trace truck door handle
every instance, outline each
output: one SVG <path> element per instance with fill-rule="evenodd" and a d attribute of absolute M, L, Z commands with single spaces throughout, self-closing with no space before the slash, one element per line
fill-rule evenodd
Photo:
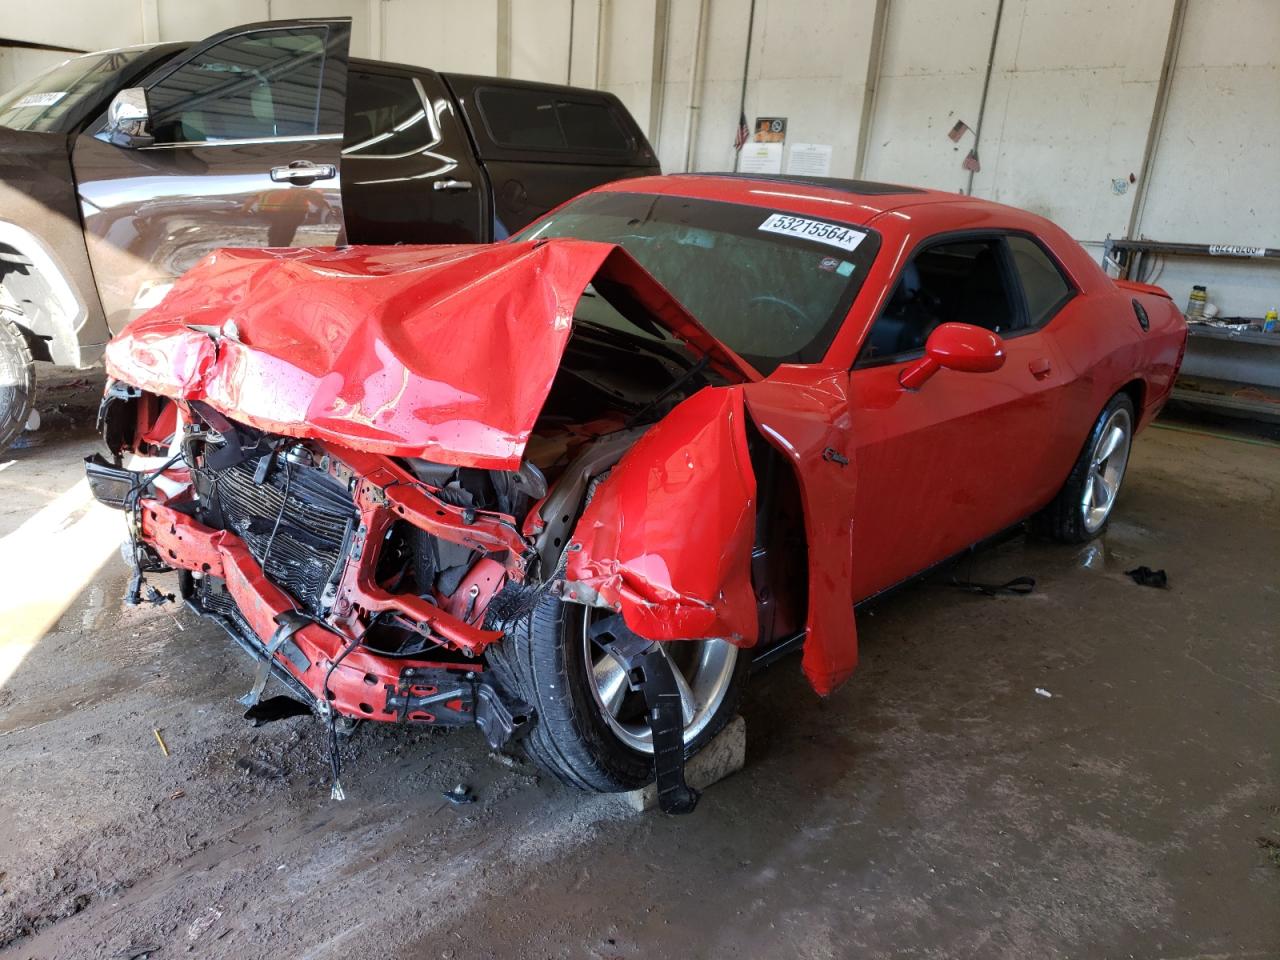
<path fill-rule="evenodd" d="M 1029 366 L 1029 370 L 1036 379 L 1045 379 L 1051 372 L 1051 361 L 1047 358 L 1038 358 L 1030 361 Z"/>
<path fill-rule="evenodd" d="M 433 190 L 438 191 L 464 191 L 472 188 L 472 182 L 467 180 L 444 179 L 442 180 L 437 180 L 433 182 Z"/>
<path fill-rule="evenodd" d="M 297 185 L 306 185 L 318 180 L 335 178 L 337 174 L 337 167 L 333 164 L 315 164 L 309 161 L 298 160 L 283 166 L 277 166 L 270 169 L 270 179 L 275 182 L 287 182 Z"/>

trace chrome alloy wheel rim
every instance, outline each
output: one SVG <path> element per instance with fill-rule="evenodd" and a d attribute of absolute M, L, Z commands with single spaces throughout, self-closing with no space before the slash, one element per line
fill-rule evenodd
<path fill-rule="evenodd" d="M 1132 417 L 1126 409 L 1120 408 L 1112 412 L 1105 422 L 1090 454 L 1090 466 L 1081 497 L 1082 520 L 1087 532 L 1094 533 L 1103 526 L 1113 507 L 1123 479 L 1131 446 L 1132 430 Z"/>
<path fill-rule="evenodd" d="M 684 719 L 683 743 L 689 744 L 708 726 L 728 693 L 739 653 L 738 648 L 724 639 L 660 643 L 659 647 L 670 663 L 680 692 Z M 638 752 L 648 754 L 653 752 L 651 729 L 645 721 L 643 697 L 629 689 L 625 672 L 616 660 L 593 644 L 589 636 L 589 627 L 612 611 L 588 607 L 581 619 L 582 625 L 581 635 L 588 674 L 588 685 L 600 714 L 613 732 L 625 745 Z"/>

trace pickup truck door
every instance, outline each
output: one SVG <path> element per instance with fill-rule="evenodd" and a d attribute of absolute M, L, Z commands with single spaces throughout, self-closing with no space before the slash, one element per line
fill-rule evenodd
<path fill-rule="evenodd" d="M 88 250 L 109 327 L 114 331 L 160 300 L 175 278 L 216 248 L 330 245 L 345 242 L 340 175 L 350 23 L 347 17 L 258 23 L 224 31 L 196 44 L 144 79 L 151 141 L 112 142 L 104 119 L 90 124 L 74 143 L 72 155 Z"/>
<path fill-rule="evenodd" d="M 484 170 L 478 164 L 454 100 L 438 74 L 431 71 L 356 61 L 350 64 L 343 159 L 343 191 L 349 242 L 363 244 L 396 243 L 446 244 L 483 242 L 489 239 L 491 221 Z"/>

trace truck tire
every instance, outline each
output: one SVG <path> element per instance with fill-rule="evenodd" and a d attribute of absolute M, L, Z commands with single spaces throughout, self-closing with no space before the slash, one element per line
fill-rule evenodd
<path fill-rule="evenodd" d="M 639 694 L 627 693 L 612 712 L 599 696 L 600 670 L 609 671 L 613 665 L 597 663 L 595 674 L 587 661 L 594 653 L 585 639 L 585 625 L 594 617 L 612 613 L 567 602 L 549 594 L 542 597 L 531 613 L 511 626 L 502 642 L 485 653 L 500 682 L 534 709 L 533 727 L 521 742 L 526 753 L 543 770 L 568 785 L 585 791 L 610 793 L 634 789 L 654 780 L 652 745 L 643 743 L 648 731 Z M 664 643 L 697 704 L 692 716 L 686 712 L 685 751 L 689 758 L 709 742 L 737 712 L 750 666 L 750 653 L 719 640 Z"/>
<path fill-rule="evenodd" d="M 1126 470 L 1136 425 L 1134 405 L 1128 394 L 1121 392 L 1113 396 L 1098 417 L 1067 480 L 1053 501 L 1032 519 L 1032 531 L 1065 543 L 1083 543 L 1101 534 L 1105 528 L 1115 504 Z"/>
<path fill-rule="evenodd" d="M 35 371 L 34 364 L 26 339 L 14 323 L 0 312 L 0 452 L 8 448 L 22 432 L 30 417 L 35 401 Z"/>

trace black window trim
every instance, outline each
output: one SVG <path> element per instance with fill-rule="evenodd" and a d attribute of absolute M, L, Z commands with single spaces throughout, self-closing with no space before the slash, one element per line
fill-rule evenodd
<path fill-rule="evenodd" d="M 562 147 L 543 146 L 528 147 L 503 141 L 495 135 L 483 103 L 483 95 L 488 92 L 540 92 L 537 87 L 515 84 L 485 83 L 474 88 L 471 93 L 487 137 L 494 146 L 502 150 L 512 150 L 563 155 L 619 158 L 636 156 L 639 146 L 633 133 L 617 112 L 612 101 L 604 96 L 592 96 L 590 92 L 572 92 L 547 91 L 547 95 L 556 105 L 556 124 L 566 145 Z M 558 106 L 561 102 L 604 107 L 627 143 L 627 147 L 623 150 L 573 147 L 569 145 L 559 113 Z"/>
<path fill-rule="evenodd" d="M 932 234 L 918 242 L 903 263 L 903 268 L 922 253 L 935 246 L 953 242 L 995 240 L 999 242 L 1000 269 L 1014 299 L 1013 311 L 1019 323 L 1013 331 L 999 334 L 1002 340 L 1009 340 L 1040 331 L 1047 327 L 1063 308 L 1079 294 L 1079 289 L 1056 255 L 1034 233 L 1014 228 L 981 228 Z M 1030 324 L 1028 301 L 1007 240 L 1015 236 L 1030 240 L 1046 255 L 1069 290 L 1048 312 L 1043 320 L 1036 324 Z M 867 328 L 851 369 L 857 370 L 898 364 L 918 359 L 924 355 L 924 347 L 883 357 L 865 358 L 861 356 L 873 328 L 888 307 L 902 275 L 901 269 L 895 278 L 890 293 Z"/>

